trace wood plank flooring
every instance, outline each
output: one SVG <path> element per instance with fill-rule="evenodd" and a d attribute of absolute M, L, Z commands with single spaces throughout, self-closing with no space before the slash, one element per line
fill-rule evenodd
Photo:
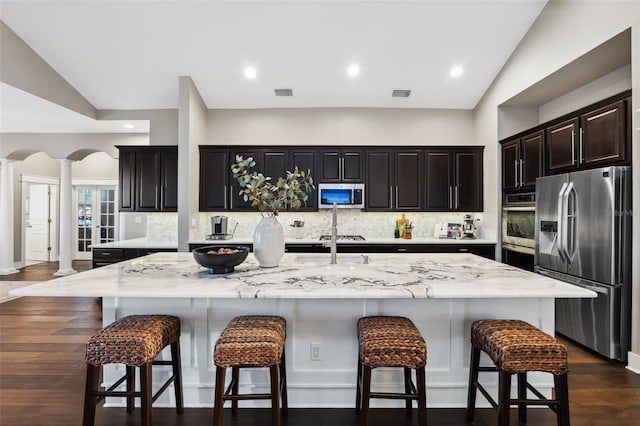
<path fill-rule="evenodd" d="M 81 425 L 85 367 L 83 359 L 85 342 L 102 324 L 99 300 L 90 298 L 55 298 L 23 297 L 0 304 L 0 425 L 33 426 L 68 426 Z M 571 419 L 573 426 L 629 426 L 638 424 L 640 417 L 640 376 L 626 370 L 622 364 L 608 361 L 564 339 L 569 349 L 570 372 L 569 376 Z M 352 409 L 291 409 L 286 426 L 356 426 L 359 422 Z M 187 409 L 183 415 L 177 416 L 174 410 L 157 408 L 153 412 L 155 426 L 208 425 L 212 423 L 212 409 Z M 98 408 L 96 426 L 132 426 L 140 424 L 139 411 L 129 416 L 121 408 Z M 408 419 L 402 410 L 378 409 L 372 413 L 371 426 L 407 426 L 417 424 L 417 414 Z M 465 425 L 464 409 L 428 409 L 429 426 Z M 51 274 L 57 270 L 57 263 L 32 265 L 17 274 L 2 277 L 3 280 L 18 280 L 32 281 L 52 278 Z M 269 410 L 244 409 L 235 423 L 231 423 L 229 414 L 225 412 L 225 425 L 249 426 L 270 424 Z M 555 417 L 549 409 L 529 409 L 529 425 L 538 426 L 555 425 Z M 477 410 L 475 426 L 496 425 L 497 419 L 492 409 Z M 74 269 L 81 270 L 90 268 L 90 262 L 74 262 Z M 512 425 L 518 424 L 515 412 L 512 416 Z"/>

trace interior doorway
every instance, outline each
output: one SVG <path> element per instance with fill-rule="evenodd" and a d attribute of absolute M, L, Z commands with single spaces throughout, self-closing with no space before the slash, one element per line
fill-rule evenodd
<path fill-rule="evenodd" d="M 25 265 L 58 260 L 58 194 L 59 186 L 57 178 L 30 176 L 23 175 L 21 179 L 22 187 L 22 200 L 23 210 L 22 225 L 23 257 Z"/>
<path fill-rule="evenodd" d="M 74 184 L 74 201 L 77 213 L 75 220 L 75 254 L 74 259 L 91 259 L 91 249 L 94 244 L 113 242 L 118 239 L 118 210 L 116 202 L 116 185 L 92 185 Z"/>

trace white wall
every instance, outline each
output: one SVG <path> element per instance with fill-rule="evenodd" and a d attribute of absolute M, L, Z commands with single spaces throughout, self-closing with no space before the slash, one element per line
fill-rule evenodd
<path fill-rule="evenodd" d="M 473 112 L 469 110 L 425 109 L 378 109 L 356 108 L 306 108 L 308 109 L 209 110 L 207 143 L 213 145 L 231 146 L 238 145 L 411 145 L 475 145 L 473 122 Z"/>
<path fill-rule="evenodd" d="M 499 171 L 498 120 L 498 109 L 501 104 L 631 26 L 633 35 L 632 50 L 633 89 L 636 109 L 638 108 L 638 93 L 640 88 L 636 70 L 640 69 L 640 59 L 637 52 L 640 48 L 637 32 L 640 26 L 640 9 L 637 1 L 620 1 L 596 2 L 551 0 L 507 62 L 490 88 L 485 94 L 476 109 L 475 120 L 476 143 L 486 145 L 485 156 L 485 222 L 497 220 L 500 189 Z M 632 351 L 640 355 L 639 341 L 640 325 L 636 296 L 632 331 L 633 338 Z M 636 131 L 633 142 L 634 150 L 633 162 L 636 173 L 640 167 L 640 157 L 637 151 L 640 137 Z M 636 295 L 640 286 L 639 268 L 634 269 L 633 284 Z M 636 237 L 633 248 L 634 253 L 640 253 L 640 245 Z M 634 215 L 634 226 L 638 229 L 640 215 Z M 638 197 L 634 197 L 634 208 L 639 208 Z M 637 195 L 638 178 L 634 188 Z M 567 108 L 569 102 L 562 102 Z M 638 127 L 637 120 L 634 126 Z"/>

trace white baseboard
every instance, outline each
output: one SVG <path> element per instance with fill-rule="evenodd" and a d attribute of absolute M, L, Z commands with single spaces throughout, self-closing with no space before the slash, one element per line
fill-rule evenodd
<path fill-rule="evenodd" d="M 626 368 L 631 371 L 632 371 L 637 374 L 640 374 L 640 355 L 633 352 L 628 352 L 628 364 Z"/>

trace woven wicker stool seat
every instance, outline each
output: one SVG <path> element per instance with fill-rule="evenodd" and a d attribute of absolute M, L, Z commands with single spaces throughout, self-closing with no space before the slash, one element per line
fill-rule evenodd
<path fill-rule="evenodd" d="M 232 400 L 232 417 L 236 418 L 238 411 L 238 400 L 259 399 L 270 399 L 272 406 L 272 422 L 274 426 L 280 426 L 280 399 L 284 416 L 287 412 L 286 369 L 285 352 L 284 348 L 286 336 L 286 322 L 284 318 L 277 316 L 240 316 L 233 319 L 222 332 L 215 345 L 214 352 L 214 363 L 216 367 L 216 381 L 214 407 L 214 426 L 220 426 L 222 422 L 222 416 L 224 401 Z M 246 367 L 268 367 L 270 371 L 270 393 L 258 394 L 239 394 L 239 370 Z M 231 381 L 225 391 L 225 375 L 228 367 L 232 368 L 232 376 Z"/>
<path fill-rule="evenodd" d="M 558 425 L 569 426 L 568 386 L 567 382 L 568 362 L 566 347 L 555 338 L 526 322 L 519 320 L 500 320 L 478 320 L 471 325 L 471 343 L 472 347 L 467 412 L 467 421 L 473 422 L 476 394 L 478 388 L 498 412 L 498 425 L 509 425 L 509 411 L 512 404 L 518 404 L 519 422 L 526 423 L 526 405 L 547 405 L 556 412 Z M 531 371 L 553 373 L 556 391 L 556 399 L 546 399 L 537 389 L 527 382 L 526 374 Z M 482 371 L 499 371 L 499 400 L 497 404 L 478 381 L 478 374 Z M 480 351 L 486 352 L 496 367 L 479 367 Z M 518 399 L 511 399 L 511 377 L 514 373 L 518 376 Z M 538 399 L 527 399 L 527 388 L 535 395 Z"/>
<path fill-rule="evenodd" d="M 356 400 L 356 413 L 361 414 L 361 426 L 368 426 L 370 398 L 404 399 L 408 416 L 412 411 L 412 400 L 418 400 L 419 425 L 426 426 L 426 393 L 425 368 L 427 357 L 427 349 L 424 339 L 412 321 L 405 317 L 389 316 L 370 316 L 360 318 L 357 323 L 357 332 L 359 347 Z M 372 370 L 379 367 L 402 367 L 404 371 L 405 393 L 370 392 Z M 417 388 L 411 378 L 411 369 L 415 369 Z"/>
<path fill-rule="evenodd" d="M 134 412 L 134 397 L 141 397 L 142 426 L 152 425 L 151 404 L 173 382 L 178 413 L 183 413 L 183 401 L 181 379 L 181 366 L 179 346 L 180 321 L 178 317 L 166 315 L 132 315 L 120 319 L 104 328 L 90 338 L 86 346 L 85 359 L 87 366 L 87 376 L 85 394 L 83 425 L 88 426 L 94 424 L 96 403 L 108 396 L 127 397 L 127 412 Z M 100 367 L 107 364 L 124 364 L 127 372 L 106 391 L 98 391 Z M 153 365 L 171 365 L 173 374 L 165 383 L 156 394 L 152 396 L 152 377 L 151 370 Z M 171 346 L 171 361 L 154 360 L 167 345 Z M 135 367 L 140 367 L 140 391 L 135 392 Z M 122 382 L 126 382 L 127 391 L 114 391 Z"/>

